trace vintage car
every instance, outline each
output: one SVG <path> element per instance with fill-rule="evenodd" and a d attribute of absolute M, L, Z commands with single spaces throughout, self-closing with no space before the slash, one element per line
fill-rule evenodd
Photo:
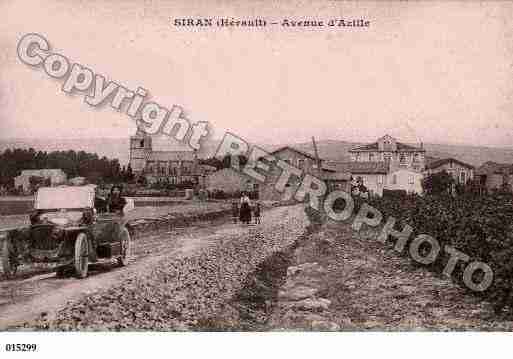
<path fill-rule="evenodd" d="M 120 266 L 127 265 L 131 252 L 131 238 L 130 233 L 122 214 L 99 213 L 95 207 L 102 202 L 95 195 L 95 186 L 91 185 L 76 186 L 42 187 L 36 193 L 34 205 L 34 211 L 30 216 L 31 225 L 21 228 L 11 229 L 4 233 L 2 252 L 2 264 L 4 273 L 8 278 L 14 276 L 20 264 L 47 263 L 58 269 L 56 274 L 62 276 L 72 270 L 78 278 L 86 278 L 88 271 L 88 264 L 107 259 L 116 259 Z"/>

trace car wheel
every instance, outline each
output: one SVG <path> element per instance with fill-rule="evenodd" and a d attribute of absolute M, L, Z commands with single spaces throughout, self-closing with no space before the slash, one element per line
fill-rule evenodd
<path fill-rule="evenodd" d="M 75 243 L 75 248 L 74 265 L 75 273 L 78 278 L 84 278 L 87 276 L 88 270 L 89 255 L 88 242 L 86 234 L 80 233 L 77 237 Z"/>
<path fill-rule="evenodd" d="M 120 266 L 124 266 L 128 265 L 130 258 L 131 260 L 132 248 L 132 243 L 131 239 L 130 234 L 127 228 L 123 228 L 120 233 L 121 250 L 121 254 L 119 258 L 118 259 L 118 263 Z"/>
<path fill-rule="evenodd" d="M 59 278 L 65 278 L 69 276 L 70 269 L 68 266 L 65 266 L 57 268 L 56 272 L 56 276 Z"/>
<path fill-rule="evenodd" d="M 2 252 L 2 264 L 3 270 L 5 277 L 9 279 L 13 277 L 16 273 L 17 269 L 17 264 L 13 255 L 12 250 L 12 244 L 10 239 L 6 239 L 3 241 Z"/>

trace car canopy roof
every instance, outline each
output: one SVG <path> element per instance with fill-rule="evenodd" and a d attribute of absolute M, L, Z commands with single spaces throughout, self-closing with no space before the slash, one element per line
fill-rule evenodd
<path fill-rule="evenodd" d="M 43 210 L 48 209 L 72 209 L 93 208 L 94 206 L 95 186 L 87 185 L 89 186 L 71 186 L 45 187 L 39 188 L 36 195 L 34 208 Z"/>

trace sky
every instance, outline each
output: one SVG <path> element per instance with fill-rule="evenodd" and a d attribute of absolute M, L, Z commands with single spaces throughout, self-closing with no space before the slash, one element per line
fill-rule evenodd
<path fill-rule="evenodd" d="M 107 106 L 94 108 L 84 103 L 84 93 L 66 94 L 61 91 L 63 80 L 50 78 L 43 70 L 23 64 L 16 55 L 17 42 L 27 33 L 41 33 L 50 43 L 52 50 L 132 90 L 139 86 L 147 89 L 152 100 L 165 107 L 182 106 L 191 122 L 209 121 L 217 138 L 228 130 L 254 143 L 278 144 L 309 141 L 313 135 L 316 139 L 370 142 L 387 133 L 405 142 L 446 143 L 509 147 L 513 144 L 512 74 L 513 70 L 513 2 L 384 2 L 298 1 L 153 1 L 21 1 L 1 0 L 0 5 L 0 139 L 21 138 L 64 138 L 127 137 L 134 133 L 136 126 L 130 117 Z M 287 28 L 277 25 L 264 28 L 186 28 L 173 26 L 173 19 L 186 17 L 251 19 L 261 18 L 271 21 L 338 18 L 370 20 L 369 28 Z"/>

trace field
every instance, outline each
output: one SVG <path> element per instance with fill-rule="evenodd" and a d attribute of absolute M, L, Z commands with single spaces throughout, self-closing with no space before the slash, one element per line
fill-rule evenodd
<path fill-rule="evenodd" d="M 424 197 L 414 196 L 391 198 L 381 198 L 370 203 L 383 214 L 385 220 L 390 216 L 396 219 L 395 229 L 401 231 L 408 225 L 414 230 L 406 243 L 406 248 L 415 237 L 421 234 L 426 234 L 436 239 L 442 249 L 452 247 L 468 256 L 467 261 L 459 261 L 456 265 L 451 277 L 454 281 L 463 285 L 463 273 L 467 262 L 478 261 L 488 264 L 493 272 L 493 284 L 482 292 L 478 292 L 480 296 L 496 304 L 496 310 L 500 311 L 511 298 L 511 279 L 513 271 L 513 197 L 509 194 L 499 194 L 491 196 L 477 196 L 468 194 L 454 198 L 442 196 L 428 196 Z M 448 255 L 441 255 L 425 267 L 440 275 L 447 264 Z M 391 237 L 387 239 L 393 243 L 395 239 Z M 477 281 L 483 278 L 477 277 Z M 430 249 L 424 248 L 425 252 Z"/>
<path fill-rule="evenodd" d="M 0 197 L 0 216 L 17 215 L 29 214 L 33 207 L 33 196 L 19 197 L 10 196 L 6 197 Z M 184 198 L 168 197 L 135 197 L 134 200 L 136 207 L 160 207 L 165 206 L 165 207 L 185 202 Z"/>
<path fill-rule="evenodd" d="M 222 202 L 201 202 L 169 200 L 158 199 L 154 200 L 145 199 L 142 201 L 136 201 L 136 208 L 127 214 L 128 220 L 144 219 L 153 220 L 172 215 L 177 215 L 190 216 L 194 214 L 212 212 L 231 209 L 230 204 Z M 11 214 L 9 215 L 0 215 L 0 230 L 29 224 L 28 214 Z M 21 201 L 5 201 L 6 203 L 25 202 Z"/>

